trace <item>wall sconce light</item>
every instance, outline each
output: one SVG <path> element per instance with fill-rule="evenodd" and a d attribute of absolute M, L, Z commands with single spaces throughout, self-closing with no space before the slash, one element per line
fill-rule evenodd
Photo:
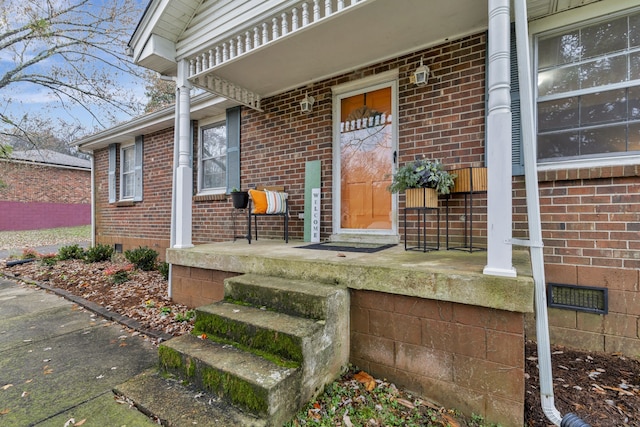
<path fill-rule="evenodd" d="M 313 96 L 308 96 L 308 94 L 305 94 L 305 98 L 300 102 L 300 107 L 302 112 L 305 113 L 311 112 L 314 104 L 315 100 Z"/>
<path fill-rule="evenodd" d="M 430 68 L 426 65 L 423 64 L 423 61 L 421 57 L 420 65 L 414 72 L 413 76 L 414 80 L 413 82 L 417 85 L 424 85 L 427 83 L 430 73 Z"/>

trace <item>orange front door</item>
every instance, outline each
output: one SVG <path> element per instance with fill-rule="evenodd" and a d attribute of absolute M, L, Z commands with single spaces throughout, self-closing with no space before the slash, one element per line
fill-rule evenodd
<path fill-rule="evenodd" d="M 341 229 L 370 230 L 392 230 L 392 195 L 387 189 L 390 183 L 393 165 L 393 125 L 391 87 L 385 88 L 348 97 L 341 99 L 340 148 L 341 180 Z"/>

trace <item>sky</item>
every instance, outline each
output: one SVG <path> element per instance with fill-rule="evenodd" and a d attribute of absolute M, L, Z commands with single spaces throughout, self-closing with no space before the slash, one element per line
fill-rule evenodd
<path fill-rule="evenodd" d="M 75 105 L 66 98 L 63 103 L 47 88 L 30 83 L 16 82 L 0 89 L 0 113 L 10 115 L 14 118 L 21 118 L 25 113 L 42 118 L 49 118 L 55 122 L 60 119 L 66 122 L 81 123 L 84 128 L 93 131 L 114 124 L 103 119 L 108 115 L 96 105 L 90 105 L 91 110 L 102 120 L 97 120 L 82 107 Z M 29 21 L 25 16 L 31 11 L 36 12 L 50 2 L 56 7 L 64 7 L 66 3 L 77 3 L 81 0 L 0 0 L 0 36 L 7 34 L 12 29 Z M 0 79 L 8 72 L 15 69 L 17 63 L 23 63 L 32 59 L 44 47 L 40 45 L 32 45 L 16 44 L 8 48 L 0 49 Z M 143 108 L 146 101 L 144 84 L 142 80 L 126 74 L 117 75 L 110 71 L 109 75 L 116 87 L 118 96 L 125 98 L 135 97 Z M 132 14 L 133 18 L 126 29 L 126 41 L 130 37 L 138 21 L 142 16 L 147 0 L 89 0 L 91 11 L 96 10 L 100 3 L 111 4 L 133 1 L 137 11 Z M 52 75 L 54 69 L 65 65 L 58 55 L 39 62 L 25 70 L 30 74 Z M 109 112 L 115 115 L 117 122 L 129 120 L 131 116 L 110 106 Z M 97 61 L 88 61 L 88 67 L 97 67 L 97 71 L 101 72 L 110 68 Z M 85 67 L 78 58 L 72 66 Z M 101 89 L 87 85 L 92 92 Z"/>

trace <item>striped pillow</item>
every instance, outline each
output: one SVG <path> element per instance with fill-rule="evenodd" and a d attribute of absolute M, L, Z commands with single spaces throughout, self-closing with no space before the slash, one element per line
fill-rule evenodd
<path fill-rule="evenodd" d="M 267 199 L 267 207 L 266 214 L 279 214 L 286 213 L 286 201 L 288 196 L 287 193 L 265 190 L 266 195 Z"/>

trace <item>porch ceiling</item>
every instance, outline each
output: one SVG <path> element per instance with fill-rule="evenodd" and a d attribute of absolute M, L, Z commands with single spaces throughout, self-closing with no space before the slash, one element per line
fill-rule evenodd
<path fill-rule="evenodd" d="M 289 34 L 251 51 L 216 66 L 200 75 L 220 78 L 265 97 L 359 68 L 426 47 L 481 31 L 487 27 L 487 1 L 451 0 L 444 2 L 430 2 L 423 0 L 390 1 L 386 0 L 368 0 L 346 12 L 319 23 Z"/>

